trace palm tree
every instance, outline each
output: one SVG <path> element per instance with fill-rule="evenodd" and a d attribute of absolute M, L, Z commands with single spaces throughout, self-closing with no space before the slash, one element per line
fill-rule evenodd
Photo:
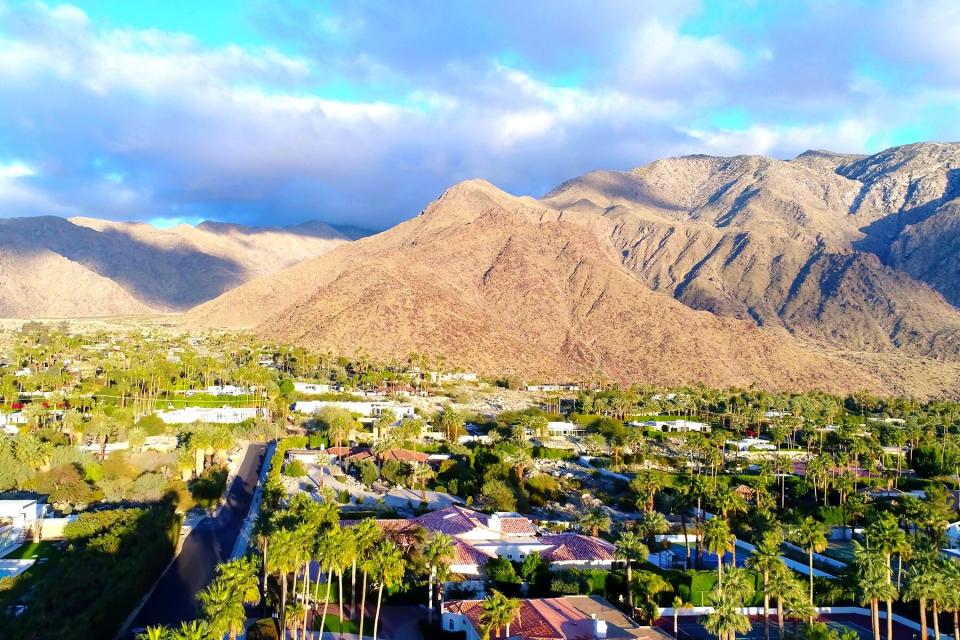
<path fill-rule="evenodd" d="M 692 604 L 683 600 L 679 595 L 675 595 L 672 601 L 671 606 L 673 610 L 673 625 L 674 637 L 678 639 L 678 619 L 680 610 L 692 607 Z"/>
<path fill-rule="evenodd" d="M 453 539 L 449 536 L 439 532 L 432 535 L 427 541 L 423 550 L 423 556 L 428 568 L 428 603 L 429 619 L 432 624 L 433 606 L 435 598 L 433 586 L 441 567 L 447 565 L 453 557 Z"/>
<path fill-rule="evenodd" d="M 303 602 L 295 601 L 288 604 L 284 616 L 285 629 L 291 632 L 295 639 L 297 635 L 297 630 L 300 625 L 301 621 L 305 621 L 307 616 L 307 608 Z"/>
<path fill-rule="evenodd" d="M 336 561 L 336 569 L 338 580 L 339 607 L 340 636 L 341 640 L 343 636 L 343 611 L 344 607 L 343 584 L 343 574 L 347 568 L 352 566 L 356 558 L 356 542 L 353 530 L 348 529 L 340 531 L 339 536 Z"/>
<path fill-rule="evenodd" d="M 770 600 L 769 585 L 771 573 L 787 570 L 785 564 L 778 554 L 783 541 L 783 536 L 778 528 L 764 533 L 753 554 L 748 558 L 746 563 L 747 567 L 761 573 L 763 580 L 764 610 L 764 620 L 765 638 L 769 639 L 769 616 Z"/>
<path fill-rule="evenodd" d="M 342 532 L 337 528 L 328 530 L 320 534 L 316 541 L 315 551 L 319 564 L 319 573 L 326 569 L 326 591 L 324 599 L 324 604 L 320 627 L 322 632 L 324 628 L 331 595 L 333 573 L 339 566 L 339 544 Z M 341 608 L 342 613 L 342 594 L 340 594 Z"/>
<path fill-rule="evenodd" d="M 626 575 L 628 602 L 632 613 L 634 606 L 634 601 L 632 571 L 632 565 L 634 560 L 646 560 L 649 552 L 639 536 L 635 533 L 631 531 L 623 531 L 620 536 L 616 544 L 616 556 L 620 559 L 625 560 L 626 566 Z"/>
<path fill-rule="evenodd" d="M 356 615 L 356 570 L 358 565 L 366 560 L 371 551 L 382 538 L 382 531 L 373 519 L 365 519 L 353 527 L 354 543 L 356 551 L 352 565 L 351 584 L 352 594 L 351 609 L 352 615 Z M 365 601 L 367 586 L 367 571 L 363 569 L 363 596 Z M 363 613 L 361 608 L 361 621 Z"/>
<path fill-rule="evenodd" d="M 718 560 L 718 585 L 722 587 L 723 581 L 723 573 L 722 569 L 724 554 L 733 547 L 732 537 L 729 526 L 726 521 L 720 518 L 713 518 L 704 524 L 703 543 L 708 551 L 716 555 Z"/>
<path fill-rule="evenodd" d="M 193 620 L 188 622 L 182 622 L 179 628 L 170 632 L 167 636 L 168 640 L 207 640 L 210 634 L 210 630 L 205 620 Z"/>
<path fill-rule="evenodd" d="M 433 478 L 435 474 L 429 466 L 425 464 L 417 464 L 413 470 L 412 479 L 414 484 L 419 484 L 421 489 L 421 500 L 426 503 L 426 485 L 427 481 Z"/>
<path fill-rule="evenodd" d="M 280 623 L 281 628 L 285 628 L 285 621 L 288 584 L 288 575 L 299 567 L 299 563 L 297 555 L 299 542 L 294 531 L 286 529 L 279 529 L 270 538 L 269 552 L 267 556 L 267 572 L 279 574 L 281 586 L 281 600 L 279 609 Z"/>
<path fill-rule="evenodd" d="M 238 634 L 243 631 L 246 619 L 246 612 L 244 608 L 244 594 L 234 588 L 226 581 L 222 579 L 216 579 L 203 591 L 198 594 L 201 610 L 209 625 L 211 633 L 220 638 L 226 633 L 231 640 L 235 640 Z"/>
<path fill-rule="evenodd" d="M 147 626 L 143 632 L 137 635 L 137 640 L 167 640 L 171 635 L 168 629 L 162 626 Z"/>
<path fill-rule="evenodd" d="M 590 531 L 590 535 L 596 537 L 601 530 L 609 532 L 612 522 L 609 516 L 601 507 L 597 507 L 588 511 L 581 516 L 579 520 L 579 525 L 582 531 Z"/>
<path fill-rule="evenodd" d="M 869 524 L 865 533 L 867 542 L 871 549 L 882 555 L 885 580 L 891 588 L 886 590 L 887 594 L 892 596 L 886 598 L 887 622 L 887 637 L 892 638 L 893 633 L 892 602 L 896 597 L 896 589 L 893 585 L 891 559 L 893 553 L 898 553 L 903 549 L 909 546 L 906 535 L 900 527 L 898 521 L 892 514 L 885 513 Z"/>
<path fill-rule="evenodd" d="M 960 563 L 953 561 L 948 561 L 943 563 L 942 568 L 942 577 L 944 588 L 944 608 L 951 612 L 953 618 L 954 640 L 960 640 Z"/>
<path fill-rule="evenodd" d="M 655 536 L 661 534 L 666 533 L 671 529 L 668 521 L 664 515 L 656 511 L 651 511 L 644 514 L 642 519 L 638 525 L 650 545 L 655 545 Z"/>
<path fill-rule="evenodd" d="M 704 628 L 709 632 L 717 636 L 719 640 L 734 640 L 736 633 L 747 633 L 751 628 L 749 617 L 741 613 L 738 609 L 738 604 L 731 595 L 721 590 L 714 596 L 714 611 L 708 615 L 704 623 Z"/>
<path fill-rule="evenodd" d="M 807 620 L 811 625 L 817 614 L 816 608 L 809 601 L 801 588 L 790 594 L 785 600 L 786 615 L 794 621 L 794 638 L 799 638 L 797 630 L 800 620 Z"/>
<path fill-rule="evenodd" d="M 792 541 L 808 552 L 809 566 L 809 602 L 813 606 L 813 556 L 815 552 L 819 553 L 826 548 L 827 542 L 821 524 L 811 516 L 807 516 L 800 524 L 792 529 L 791 534 Z"/>
<path fill-rule="evenodd" d="M 496 636 L 500 635 L 500 629 L 506 626 L 506 638 L 510 635 L 510 627 L 520 608 L 520 601 L 505 596 L 497 590 L 492 590 L 491 594 L 487 597 L 482 606 L 482 611 L 480 615 L 480 622 L 483 629 L 483 640 L 489 640 L 490 629 L 496 629 Z"/>
<path fill-rule="evenodd" d="M 377 640 L 378 626 L 382 602 L 382 596 L 384 588 L 392 588 L 402 579 L 405 572 L 406 564 L 400 549 L 396 544 L 389 542 L 384 542 L 379 545 L 375 554 L 377 575 L 378 591 L 377 605 L 373 633 L 373 640 Z"/>
<path fill-rule="evenodd" d="M 784 604 L 789 599 L 795 599 L 804 595 L 804 589 L 801 582 L 788 570 L 776 570 L 771 574 L 768 586 L 769 594 L 777 600 L 778 637 L 782 640 L 784 635 Z"/>
<path fill-rule="evenodd" d="M 924 638 L 928 637 L 926 612 L 928 603 L 933 603 L 933 616 L 935 631 L 935 635 L 939 640 L 939 625 L 937 613 L 937 602 L 943 598 L 943 582 L 939 573 L 936 559 L 930 554 L 924 554 L 911 565 L 906 585 L 903 594 L 904 600 L 917 602 L 919 607 L 921 626 L 921 636 Z"/>
<path fill-rule="evenodd" d="M 886 600 L 889 604 L 896 596 L 896 589 L 888 580 L 887 572 L 890 566 L 884 566 L 884 558 L 879 549 L 865 549 L 858 542 L 853 543 L 855 577 L 857 589 L 860 595 L 860 604 L 870 604 L 872 627 L 875 640 L 880 640 L 879 601 Z M 892 639 L 891 629 L 892 625 L 890 618 L 891 612 L 888 608 L 888 639 Z"/>

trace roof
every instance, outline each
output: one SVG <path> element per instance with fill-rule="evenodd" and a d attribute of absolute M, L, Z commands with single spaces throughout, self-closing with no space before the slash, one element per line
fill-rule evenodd
<path fill-rule="evenodd" d="M 495 514 L 500 524 L 492 527 L 490 522 L 491 516 L 468 509 L 457 505 L 453 505 L 418 517 L 417 521 L 423 526 L 432 531 L 437 531 L 454 536 L 463 535 L 479 528 L 486 529 L 506 535 L 532 535 L 536 533 L 534 525 L 528 518 L 517 515 L 505 515 Z"/>
<path fill-rule="evenodd" d="M 551 561 L 609 561 L 614 559 L 615 548 L 613 544 L 602 539 L 575 533 L 565 533 L 553 535 L 545 535 L 540 537 L 539 542 L 552 546 L 548 549 L 544 550 L 541 555 Z"/>
<path fill-rule="evenodd" d="M 454 538 L 453 547 L 453 556 L 450 564 L 455 565 L 468 565 L 485 566 L 488 560 L 497 557 L 495 553 L 480 549 L 470 544 L 456 538 Z"/>
<path fill-rule="evenodd" d="M 607 623 L 607 637 L 648 639 L 669 637 L 657 630 L 638 626 L 602 598 L 595 596 L 575 596 L 571 597 L 521 600 L 519 612 L 510 627 L 510 637 L 525 640 L 595 640 L 593 616 Z M 446 605 L 448 611 L 466 616 L 477 631 L 481 626 L 479 621 L 483 608 L 483 601 L 479 600 L 452 601 Z"/>
<path fill-rule="evenodd" d="M 395 460 L 393 461 L 407 462 L 424 463 L 428 461 L 429 457 L 427 454 L 420 452 L 403 449 L 389 449 L 378 454 L 379 458 L 384 461 Z"/>

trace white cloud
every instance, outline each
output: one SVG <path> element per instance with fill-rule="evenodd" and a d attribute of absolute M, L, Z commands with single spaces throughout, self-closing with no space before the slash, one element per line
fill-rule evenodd
<path fill-rule="evenodd" d="M 34 169 L 20 162 L 14 162 L 4 165 L 0 163 L 0 180 L 8 180 L 32 176 L 36 173 Z"/>

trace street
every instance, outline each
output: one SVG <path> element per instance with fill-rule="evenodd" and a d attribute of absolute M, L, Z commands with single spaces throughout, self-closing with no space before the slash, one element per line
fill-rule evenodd
<path fill-rule="evenodd" d="M 212 580 L 217 564 L 228 559 L 249 509 L 266 449 L 266 444 L 254 443 L 249 447 L 236 476 L 227 491 L 226 502 L 215 517 L 204 519 L 191 532 L 185 540 L 181 551 L 174 562 L 162 576 L 153 592 L 130 626 L 131 630 L 153 625 L 177 626 L 180 622 L 198 617 L 196 595 Z M 130 631 L 123 636 L 131 639 L 134 634 Z"/>

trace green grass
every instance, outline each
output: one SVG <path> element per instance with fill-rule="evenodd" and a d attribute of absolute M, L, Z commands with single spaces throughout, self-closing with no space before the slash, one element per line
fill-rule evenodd
<path fill-rule="evenodd" d="M 33 542 L 23 544 L 18 548 L 9 554 L 5 556 L 5 559 L 13 559 L 17 560 L 47 557 L 53 552 L 56 551 L 54 543 L 48 542 L 33 543 Z"/>
<path fill-rule="evenodd" d="M 330 632 L 341 632 L 340 618 L 335 615 L 331 615 L 329 611 L 324 626 L 324 630 Z M 345 633 L 359 634 L 359 621 L 351 620 L 344 618 L 342 631 Z M 373 632 L 373 621 L 371 616 L 367 616 L 364 620 L 364 635 L 371 636 Z M 315 630 L 319 630 L 319 621 L 321 616 L 318 616 L 314 624 Z"/>

